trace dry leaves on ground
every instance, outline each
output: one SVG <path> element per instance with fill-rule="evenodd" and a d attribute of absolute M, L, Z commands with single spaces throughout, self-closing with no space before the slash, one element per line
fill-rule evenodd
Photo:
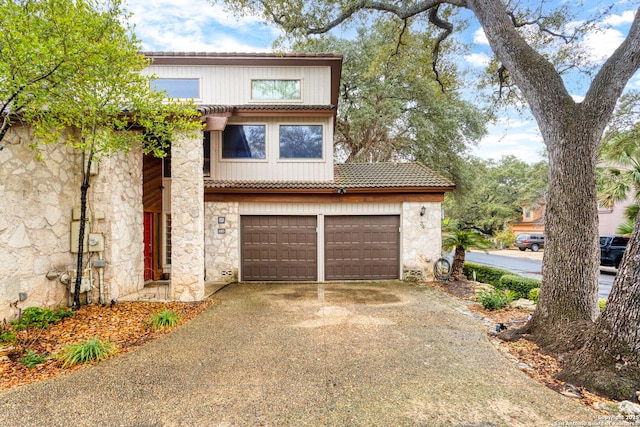
<path fill-rule="evenodd" d="M 178 328 L 217 301 L 210 299 L 202 302 L 192 303 L 168 302 L 119 302 L 114 305 L 87 305 L 82 307 L 71 317 L 62 319 L 58 323 L 47 328 L 32 328 L 17 332 L 17 341 L 14 346 L 16 350 L 7 357 L 0 359 L 0 390 L 6 389 L 53 377 L 69 371 L 81 368 L 83 366 L 73 366 L 62 369 L 62 363 L 55 360 L 53 356 L 58 353 L 68 344 L 81 343 L 95 337 L 113 342 L 117 346 L 119 355 L 168 333 L 172 329 L 153 329 L 147 326 L 146 321 L 152 315 L 166 309 L 176 312 L 181 318 Z M 18 360 L 22 354 L 22 348 L 51 356 L 47 361 L 32 368 L 28 368 Z"/>
<path fill-rule="evenodd" d="M 495 333 L 495 326 L 501 323 L 509 329 L 518 329 L 527 322 L 530 311 L 522 309 L 509 308 L 500 310 L 490 311 L 483 308 L 481 304 L 475 302 L 476 290 L 486 285 L 468 280 L 467 282 L 432 283 L 454 297 L 470 302 L 469 309 L 478 314 L 484 319 L 491 342 L 509 359 L 513 361 L 519 369 L 535 380 L 555 391 L 576 399 L 581 403 L 592 408 L 599 409 L 594 405 L 599 402 L 615 402 L 589 392 L 585 388 L 574 387 L 555 378 L 560 371 L 559 363 L 556 355 L 546 353 L 535 343 L 522 338 L 514 342 L 501 340 Z"/>

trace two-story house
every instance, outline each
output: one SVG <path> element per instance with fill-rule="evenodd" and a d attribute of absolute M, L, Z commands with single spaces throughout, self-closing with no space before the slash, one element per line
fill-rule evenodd
<path fill-rule="evenodd" d="M 441 251 L 441 204 L 445 192 L 454 190 L 454 184 L 419 163 L 333 164 L 333 138 L 343 57 L 331 54 L 146 53 L 152 61 L 146 72 L 154 76 L 151 89 L 164 89 L 171 97 L 193 99 L 198 105 L 204 130 L 193 138 L 176 134 L 167 158 L 159 159 L 132 152 L 101 160 L 89 196 L 90 223 L 87 271 L 88 295 L 109 301 L 141 289 L 146 282 L 162 279 L 169 287 L 169 298 L 186 301 L 202 299 L 206 281 L 313 281 L 427 278 L 432 274 L 431 266 Z M 66 304 L 68 292 L 61 280 L 73 272 L 72 235 L 76 218 L 80 155 L 59 147 L 45 146 L 45 165 L 37 165 L 26 146 L 30 137 L 28 126 L 16 126 L 10 133 L 6 149 L 0 152 L 0 187 L 7 201 L 0 209 L 0 317 L 12 317 L 21 306 Z"/>

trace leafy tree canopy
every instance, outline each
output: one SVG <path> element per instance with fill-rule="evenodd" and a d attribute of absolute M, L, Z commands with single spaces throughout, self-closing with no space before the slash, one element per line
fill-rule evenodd
<path fill-rule="evenodd" d="M 446 215 L 463 229 L 473 228 L 487 235 L 492 235 L 501 230 L 510 223 L 520 220 L 523 206 L 535 206 L 544 199 L 547 187 L 547 161 L 542 161 L 531 165 L 513 156 L 504 156 L 499 161 L 475 159 L 469 160 L 466 167 L 470 190 L 463 197 L 456 197 L 448 196 L 444 204 Z"/>

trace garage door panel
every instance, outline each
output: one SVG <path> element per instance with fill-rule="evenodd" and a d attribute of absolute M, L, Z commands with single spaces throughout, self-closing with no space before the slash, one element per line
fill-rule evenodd
<path fill-rule="evenodd" d="M 241 258 L 242 280 L 317 280 L 317 247 L 316 216 L 241 216 Z"/>
<path fill-rule="evenodd" d="M 398 216 L 326 216 L 325 221 L 325 279 L 330 280 L 351 280 L 397 279 L 399 275 L 399 250 L 400 238 L 399 227 L 400 221 Z"/>

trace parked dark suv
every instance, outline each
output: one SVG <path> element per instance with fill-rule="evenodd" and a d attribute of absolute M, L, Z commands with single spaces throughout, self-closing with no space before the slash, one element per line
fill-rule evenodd
<path fill-rule="evenodd" d="M 530 234 L 519 234 L 516 238 L 514 245 L 522 251 L 529 249 L 536 253 L 540 249 L 544 248 L 544 234 L 538 234 L 532 233 Z"/>
<path fill-rule="evenodd" d="M 605 266 L 610 266 L 618 268 L 627 245 L 629 240 L 629 237 L 615 236 L 600 236 L 600 265 Z"/>

